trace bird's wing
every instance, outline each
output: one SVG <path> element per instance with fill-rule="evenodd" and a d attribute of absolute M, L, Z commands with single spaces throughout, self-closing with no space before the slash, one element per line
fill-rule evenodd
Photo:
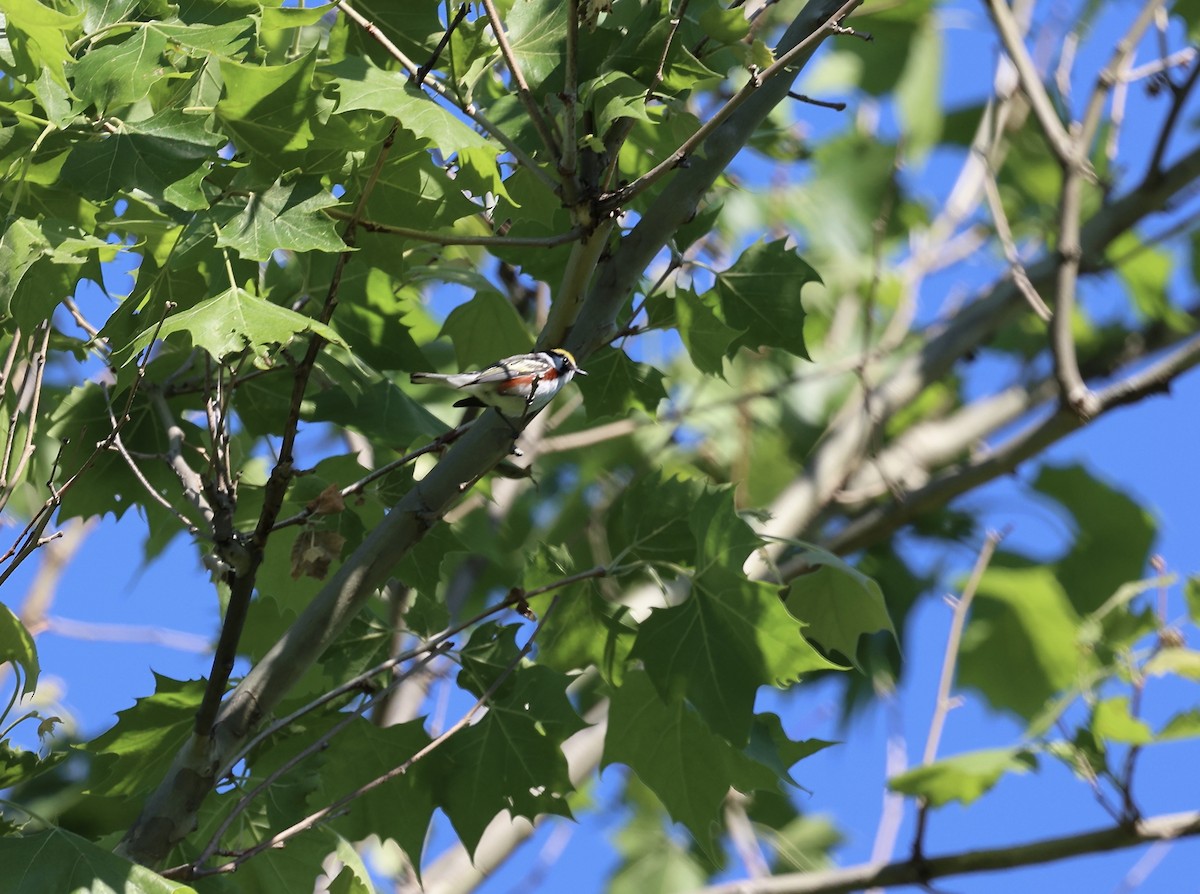
<path fill-rule="evenodd" d="M 506 381 L 512 378 L 531 374 L 530 362 L 519 356 L 505 358 L 484 369 L 472 374 L 472 384 L 487 384 Z"/>

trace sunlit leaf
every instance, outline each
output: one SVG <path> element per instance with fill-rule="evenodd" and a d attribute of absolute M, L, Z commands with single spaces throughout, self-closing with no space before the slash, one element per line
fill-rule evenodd
<path fill-rule="evenodd" d="M 805 636 L 816 641 L 826 650 L 838 654 L 861 670 L 858 660 L 858 644 L 861 636 L 885 630 L 896 636 L 883 594 L 877 583 L 838 557 L 823 550 L 808 548 L 803 558 L 814 570 L 795 578 L 787 589 L 785 600 L 789 612 L 806 623 Z"/>
<path fill-rule="evenodd" d="M 1077 649 L 1076 636 L 1080 621 L 1052 569 L 1044 568 L 1011 569 L 992 567 L 983 577 L 973 603 L 971 618 L 961 646 L 960 679 L 963 685 L 978 689 L 994 706 L 1011 710 L 1027 718 L 1039 712 L 1051 696 L 1068 688 L 1086 668 L 1088 659 Z"/>
<path fill-rule="evenodd" d="M 0 604 L 0 663 L 11 662 L 22 669 L 23 675 L 21 694 L 26 695 L 35 691 L 40 671 L 36 646 L 32 637 L 22 622 L 7 606 Z"/>
<path fill-rule="evenodd" d="M 270 347 L 289 344 L 297 337 L 309 333 L 318 335 L 333 344 L 346 345 L 328 325 L 289 309 L 275 305 L 239 288 L 231 288 L 190 308 L 169 316 L 158 331 L 158 337 L 165 339 L 178 335 L 187 335 L 194 346 L 202 348 L 217 360 L 249 348 L 262 357 Z M 133 345 L 133 352 L 142 350 L 154 335 L 152 330 L 144 333 Z"/>
<path fill-rule="evenodd" d="M 1021 748 L 1003 748 L 971 752 L 938 761 L 932 764 L 915 768 L 889 780 L 888 786 L 890 790 L 926 799 L 933 807 L 939 807 L 954 801 L 964 804 L 970 804 L 995 786 L 1003 776 L 1010 773 L 1023 774 L 1038 766 L 1033 753 Z"/>

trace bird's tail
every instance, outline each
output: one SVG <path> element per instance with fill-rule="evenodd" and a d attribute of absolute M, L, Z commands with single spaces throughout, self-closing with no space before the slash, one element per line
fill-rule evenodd
<path fill-rule="evenodd" d="M 410 382 L 414 384 L 423 384 L 428 383 L 449 385 L 456 387 L 460 385 L 461 375 L 429 373 L 430 372 L 415 372 L 410 375 Z"/>

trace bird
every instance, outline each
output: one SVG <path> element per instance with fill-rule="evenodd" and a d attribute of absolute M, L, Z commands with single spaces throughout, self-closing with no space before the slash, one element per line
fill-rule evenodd
<path fill-rule="evenodd" d="M 576 374 L 586 375 L 570 352 L 562 347 L 549 350 L 515 355 L 501 359 L 481 370 L 450 374 L 415 372 L 409 377 L 412 384 L 437 384 L 467 392 L 469 396 L 457 402 L 455 406 L 491 406 L 507 418 L 522 418 L 537 412 L 550 402 Z"/>

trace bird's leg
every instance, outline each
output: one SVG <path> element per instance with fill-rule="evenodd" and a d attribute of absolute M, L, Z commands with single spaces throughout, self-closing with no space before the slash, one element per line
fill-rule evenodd
<path fill-rule="evenodd" d="M 538 388 L 542 379 L 540 375 L 534 375 L 531 382 L 530 392 L 525 402 L 525 406 L 522 418 L 526 418 L 530 410 L 536 399 Z"/>

